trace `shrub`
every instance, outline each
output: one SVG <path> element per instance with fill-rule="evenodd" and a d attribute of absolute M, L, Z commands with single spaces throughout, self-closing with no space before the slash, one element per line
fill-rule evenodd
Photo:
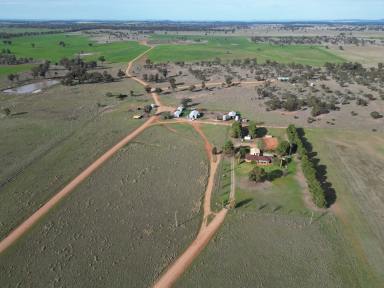
<path fill-rule="evenodd" d="M 376 111 L 374 111 L 370 113 L 371 117 L 375 119 L 378 119 L 383 118 L 383 115 Z"/>

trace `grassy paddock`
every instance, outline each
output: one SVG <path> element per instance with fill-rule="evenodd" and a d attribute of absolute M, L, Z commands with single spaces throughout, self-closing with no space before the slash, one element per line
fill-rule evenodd
<path fill-rule="evenodd" d="M 0 142 L 0 182 L 4 184 L 1 188 L 0 199 L 0 237 L 4 237 L 7 233 L 35 210 L 95 159 L 145 120 L 132 120 L 138 107 L 151 103 L 149 98 L 140 85 L 128 79 L 114 83 L 81 85 L 69 87 L 59 85 L 51 88 L 39 94 L 25 95 L 0 95 L 0 100 L 4 107 L 10 107 L 12 115 L 0 118 L 0 135 L 5 135 Z M 106 92 L 121 93 L 127 94 L 130 90 L 134 90 L 136 95 L 143 95 L 133 97 L 129 96 L 124 100 L 119 100 L 115 97 L 105 97 Z M 12 179 L 11 183 L 6 183 L 6 179 Z"/>
<path fill-rule="evenodd" d="M 308 65 L 320 66 L 327 62 L 343 62 L 343 58 L 335 55 L 318 46 L 295 45 L 283 46 L 264 44 L 255 44 L 245 37 L 206 36 L 189 36 L 167 35 L 153 35 L 152 40 L 162 43 L 172 43 L 170 44 L 161 44 L 149 53 L 149 58 L 155 62 L 178 61 L 187 61 L 185 62 L 204 60 L 211 60 L 217 57 L 226 60 L 245 58 L 257 58 L 260 63 L 269 60 L 285 63 L 289 63 L 293 62 Z M 181 44 L 174 41 L 196 41 L 192 44 L 188 42 L 186 44 Z"/>
<path fill-rule="evenodd" d="M 364 273 L 349 254 L 344 250 L 343 239 L 337 232 L 339 226 L 335 218 L 329 215 L 317 219 L 310 225 L 310 218 L 297 215 L 282 215 L 277 213 L 254 212 L 241 210 L 237 210 L 228 215 L 225 223 L 215 238 L 207 247 L 188 271 L 178 282 L 175 287 L 300 287 L 368 287 Z"/>
<path fill-rule="evenodd" d="M 320 163 L 326 172 L 326 176 L 336 193 L 337 214 L 343 224 L 342 230 L 354 245 L 355 253 L 371 267 L 370 274 L 372 278 L 377 278 L 379 283 L 383 283 L 384 279 L 384 225 L 383 220 L 384 196 L 382 192 L 384 185 L 383 177 L 384 157 L 384 134 L 367 131 L 356 131 L 325 129 L 305 129 L 306 136 L 313 145 L 318 155 L 314 157 L 322 159 Z"/>
<path fill-rule="evenodd" d="M 172 127 L 176 132 L 165 127 L 157 126 L 150 128 L 121 150 L 82 184 L 25 237 L 9 250 L 1 255 L 2 287 L 13 287 L 17 285 L 50 287 L 59 284 L 66 287 L 149 287 L 164 269 L 182 252 L 193 239 L 200 223 L 200 215 L 201 197 L 204 192 L 208 177 L 208 165 L 202 141 L 196 141 L 198 135 L 189 125 Z M 178 220 L 177 229 L 175 225 L 175 212 Z"/>

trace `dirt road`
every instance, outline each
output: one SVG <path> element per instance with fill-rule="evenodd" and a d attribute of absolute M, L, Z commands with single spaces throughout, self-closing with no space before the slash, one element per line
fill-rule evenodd
<path fill-rule="evenodd" d="M 200 254 L 210 241 L 221 226 L 224 221 L 225 217 L 228 212 L 228 210 L 224 208 L 219 212 L 211 222 L 204 230 L 200 232 L 196 238 L 183 254 L 178 258 L 154 285 L 154 288 L 167 288 L 172 286 L 188 268 L 199 254 Z"/>
<path fill-rule="evenodd" d="M 191 122 L 191 124 L 205 142 L 205 149 L 210 161 L 210 173 L 205 193 L 203 207 L 203 220 L 198 234 L 196 238 L 180 257 L 175 261 L 157 281 L 154 285 L 155 288 L 162 288 L 171 287 L 193 262 L 208 244 L 223 223 L 228 210 L 227 208 L 223 208 L 219 213 L 215 214 L 211 211 L 211 199 L 214 187 L 215 176 L 221 159 L 221 156 L 217 157 L 216 161 L 213 161 L 212 152 L 212 146 L 201 129 L 199 123 Z M 211 214 L 215 217 L 213 219 L 208 225 L 208 218 Z"/>
<path fill-rule="evenodd" d="M 128 135 L 104 154 L 83 171 L 61 190 L 40 208 L 15 229 L 6 237 L 0 242 L 0 253 L 4 252 L 6 249 L 14 243 L 22 236 L 45 215 L 56 205 L 65 197 L 70 193 L 81 183 L 97 169 L 109 159 L 120 149 L 141 133 L 150 126 L 157 119 L 156 115 L 150 118 L 141 126 Z"/>
<path fill-rule="evenodd" d="M 76 177 L 60 191 L 16 228 L 0 242 L 0 253 L 4 252 L 9 247 L 21 237 L 34 225 L 55 206 L 64 198 L 69 194 L 81 183 L 97 169 L 115 154 L 120 149 L 130 142 L 131 140 L 135 138 L 151 125 L 159 117 L 155 116 L 151 116 L 145 123 L 129 134 L 117 144 L 111 148 Z M 133 62 L 142 57 L 154 47 L 152 47 L 128 63 L 127 73 L 128 75 Z M 153 92 L 152 96 L 155 102 L 159 106 L 160 110 L 162 106 L 157 94 Z M 140 79 L 135 78 L 135 80 L 141 83 Z"/>

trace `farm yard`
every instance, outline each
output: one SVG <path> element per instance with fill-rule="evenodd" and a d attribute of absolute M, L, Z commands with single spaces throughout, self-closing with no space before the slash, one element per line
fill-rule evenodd
<path fill-rule="evenodd" d="M 366 129 L 376 129 L 383 132 L 384 127 L 381 120 L 372 119 L 369 114 L 373 111 L 384 111 L 384 105 L 382 100 L 372 101 L 369 105 L 365 106 L 358 105 L 353 102 L 347 105 L 343 105 L 340 110 L 331 112 L 317 117 L 317 121 L 308 124 L 308 119 L 311 115 L 311 109 L 303 109 L 291 112 L 282 110 L 270 111 L 267 110 L 266 100 L 260 99 L 255 95 L 255 91 L 261 85 L 252 85 L 240 84 L 240 87 L 220 88 L 222 87 L 211 88 L 210 91 L 196 91 L 192 92 L 187 89 L 184 91 L 178 91 L 168 94 L 161 95 L 162 101 L 168 105 L 178 105 L 183 98 L 191 99 L 195 103 L 199 103 L 199 107 L 218 114 L 222 112 L 234 110 L 240 111 L 243 117 L 265 123 L 265 125 L 280 126 L 284 126 L 288 123 L 306 127 L 316 127 L 323 128 L 333 126 L 337 128 Z M 288 87 L 285 85 L 277 82 L 276 87 Z"/>
<path fill-rule="evenodd" d="M 63 285 L 89 287 L 122 286 L 127 285 L 131 287 L 148 287 L 162 271 L 191 241 L 197 231 L 200 220 L 200 200 L 205 188 L 208 172 L 207 161 L 202 142 L 191 127 L 172 125 L 172 127 L 154 127 L 149 129 L 122 150 L 84 183 L 41 223 L 26 237 L 2 255 L 1 270 L 3 287 L 13 287 L 17 284 L 37 286 Z M 175 228 L 175 212 L 179 224 Z M 95 275 L 90 278 L 83 275 Z"/>

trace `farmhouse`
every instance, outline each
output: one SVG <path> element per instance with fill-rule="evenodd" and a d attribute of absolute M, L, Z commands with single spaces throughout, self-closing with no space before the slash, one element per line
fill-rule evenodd
<path fill-rule="evenodd" d="M 200 112 L 198 110 L 194 110 L 192 111 L 191 111 L 188 117 L 190 120 L 195 120 L 199 118 L 200 116 Z"/>
<path fill-rule="evenodd" d="M 245 157 L 245 161 L 249 163 L 251 162 L 255 162 L 257 165 L 264 166 L 272 165 L 273 157 L 267 156 L 263 156 L 247 154 Z"/>

